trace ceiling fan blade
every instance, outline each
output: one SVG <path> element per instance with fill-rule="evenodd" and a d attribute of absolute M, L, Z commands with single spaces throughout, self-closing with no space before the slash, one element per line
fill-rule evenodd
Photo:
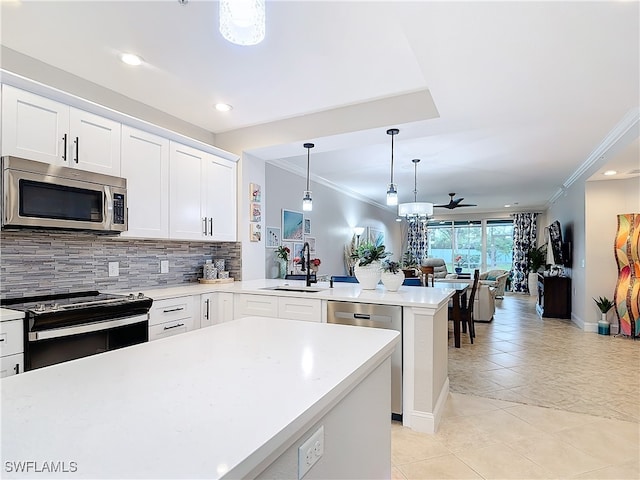
<path fill-rule="evenodd" d="M 457 204 L 456 207 L 470 207 L 477 206 L 477 204 Z"/>

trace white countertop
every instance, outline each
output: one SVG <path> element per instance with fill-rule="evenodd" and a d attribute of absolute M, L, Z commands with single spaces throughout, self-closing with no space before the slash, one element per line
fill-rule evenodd
<path fill-rule="evenodd" d="M 218 291 L 225 291 L 233 293 L 241 293 L 312 298 L 340 301 L 394 305 L 420 307 L 440 308 L 447 303 L 455 291 L 449 288 L 403 286 L 396 292 L 389 292 L 381 284 L 374 290 L 363 290 L 359 284 L 335 282 L 331 289 L 328 282 L 320 282 L 313 284 L 311 288 L 321 290 L 317 292 L 292 292 L 267 289 L 275 286 L 288 285 L 294 287 L 304 287 L 306 282 L 302 281 L 275 279 L 262 279 L 258 280 L 236 282 L 228 284 L 191 284 L 162 288 L 140 290 L 146 295 L 155 300 L 187 295 L 194 295 Z"/>
<path fill-rule="evenodd" d="M 74 478 L 202 478 L 243 477 L 277 449 L 302 433 L 318 416 L 340 400 L 350 388 L 388 357 L 399 340 L 396 331 L 257 317 L 248 317 L 156 341 L 84 358 L 2 379 L 2 424 L 1 447 L 3 478 L 15 478 L 16 474 L 7 472 L 6 462 L 33 460 L 41 467 L 44 461 L 76 462 L 77 472 L 65 475 Z M 32 473 L 26 476 L 43 478 L 43 473 Z"/>
<path fill-rule="evenodd" d="M 24 312 L 13 310 L 8 309 L 4 308 L 0 308 L 0 322 L 2 322 L 12 320 L 20 319 L 24 318 L 25 314 Z"/>

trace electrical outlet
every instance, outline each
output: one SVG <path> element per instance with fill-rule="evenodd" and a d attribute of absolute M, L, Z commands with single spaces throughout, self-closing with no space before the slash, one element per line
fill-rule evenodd
<path fill-rule="evenodd" d="M 322 426 L 299 447 L 298 458 L 298 479 L 302 479 L 315 463 L 323 456 L 324 450 L 324 427 Z"/>
<path fill-rule="evenodd" d="M 119 262 L 115 261 L 117 262 L 109 262 L 108 265 L 108 273 L 109 277 L 118 277 L 119 275 Z"/>
<path fill-rule="evenodd" d="M 167 260 L 161 260 L 160 265 L 160 273 L 168 273 L 169 271 L 169 261 Z"/>

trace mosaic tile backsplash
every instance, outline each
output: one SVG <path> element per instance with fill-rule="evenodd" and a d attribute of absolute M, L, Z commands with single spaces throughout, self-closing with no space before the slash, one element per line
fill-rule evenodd
<path fill-rule="evenodd" d="M 33 230 L 3 231 L 0 236 L 0 299 L 55 293 L 63 293 L 87 290 L 140 290 L 153 287 L 173 286 L 197 281 L 202 275 L 202 267 L 207 259 L 225 259 L 227 269 L 235 280 L 241 280 L 241 242 L 205 242 L 157 240 L 140 240 L 78 232 L 60 232 Z M 108 263 L 119 261 L 119 277 L 108 277 Z M 169 273 L 160 274 L 160 260 L 169 260 Z"/>

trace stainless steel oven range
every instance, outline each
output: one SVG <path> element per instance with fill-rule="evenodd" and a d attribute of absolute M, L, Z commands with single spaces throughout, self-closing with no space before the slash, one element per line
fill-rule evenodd
<path fill-rule="evenodd" d="M 141 294 L 119 295 L 89 291 L 83 292 L 11 299 L 1 302 L 4 307 L 25 312 L 24 330 L 25 348 L 25 370 L 30 370 L 108 351 L 148 341 L 148 329 L 149 311 L 153 300 Z"/>

